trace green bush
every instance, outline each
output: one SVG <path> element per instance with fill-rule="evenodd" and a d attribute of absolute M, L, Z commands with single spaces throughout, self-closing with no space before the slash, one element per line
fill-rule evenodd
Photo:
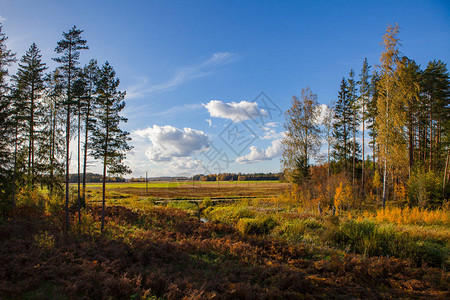
<path fill-rule="evenodd" d="M 45 202 L 45 212 L 49 214 L 56 215 L 62 211 L 63 209 L 63 199 L 58 195 L 53 195 L 52 197 L 48 199 L 49 200 Z"/>
<path fill-rule="evenodd" d="M 54 236 L 46 231 L 44 231 L 34 235 L 34 241 L 37 246 L 43 250 L 49 250 L 53 249 L 55 244 L 55 240 Z"/>
<path fill-rule="evenodd" d="M 152 196 L 151 197 L 147 197 L 142 199 L 141 201 L 140 199 L 140 202 L 147 205 L 151 205 L 151 206 L 155 205 L 156 198 Z"/>
<path fill-rule="evenodd" d="M 289 222 L 286 222 L 286 221 L 279 226 L 275 229 L 277 235 L 287 239 L 289 241 L 295 243 L 301 242 L 302 240 L 307 227 L 303 221 L 296 219 Z"/>
<path fill-rule="evenodd" d="M 185 201 L 181 200 L 182 201 L 170 201 L 167 205 L 167 207 L 171 207 L 180 209 L 193 212 L 197 212 L 198 211 L 198 207 L 197 204 L 194 203 L 189 201 Z"/>
<path fill-rule="evenodd" d="M 209 207 L 203 211 L 207 218 L 212 221 L 218 221 L 227 223 L 233 225 L 237 223 L 240 219 L 247 218 L 255 218 L 255 213 L 246 207 L 242 206 L 228 205 L 230 206 L 223 206 L 217 207 L 215 206 Z"/>
<path fill-rule="evenodd" d="M 19 207 L 34 207 L 38 208 L 43 209 L 45 205 L 46 199 L 43 193 L 40 192 L 37 188 L 30 186 L 26 186 L 20 190 L 17 196 L 16 205 Z"/>
<path fill-rule="evenodd" d="M 322 228 L 323 226 L 319 221 L 313 218 L 309 218 L 303 221 L 303 222 L 307 228 L 311 229 L 315 229 Z"/>
<path fill-rule="evenodd" d="M 427 172 L 421 171 L 415 171 L 412 175 L 408 181 L 408 200 L 410 206 L 417 206 L 431 208 L 435 208 L 441 206 L 443 203 L 442 184 L 443 182 L 442 177 L 431 171 Z M 447 184 L 446 191 L 450 188 L 450 184 Z"/>
<path fill-rule="evenodd" d="M 438 267 L 446 264 L 446 258 L 448 254 L 444 247 L 436 243 L 428 242 L 424 242 L 405 233 L 396 231 L 392 226 L 380 227 L 372 222 L 367 220 L 361 221 L 350 220 L 337 227 L 329 228 L 326 236 L 331 242 L 340 247 L 354 252 L 371 256 L 392 256 L 411 260 L 418 264 L 425 263 Z"/>
<path fill-rule="evenodd" d="M 255 219 L 245 218 L 240 219 L 237 224 L 237 228 L 241 233 L 245 234 L 249 234 L 262 235 L 268 234 L 279 224 L 271 215 L 267 217 Z"/>
<path fill-rule="evenodd" d="M 204 208 L 202 209 L 206 208 L 211 207 L 213 204 L 210 197 L 205 197 L 202 202 L 201 204 L 201 208 Z"/>

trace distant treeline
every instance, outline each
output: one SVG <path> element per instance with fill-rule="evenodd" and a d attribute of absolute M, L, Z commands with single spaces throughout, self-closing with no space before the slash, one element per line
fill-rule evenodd
<path fill-rule="evenodd" d="M 251 181 L 274 180 L 281 180 L 284 178 L 282 173 L 263 173 L 245 174 L 237 173 L 239 174 L 233 173 L 224 173 L 220 174 L 216 174 L 202 175 L 204 174 L 195 175 L 193 179 L 197 181 L 218 181 L 216 180 L 223 181 Z"/>
<path fill-rule="evenodd" d="M 284 180 L 284 176 L 283 173 L 255 173 L 251 174 L 233 173 L 224 173 L 220 174 L 211 174 L 207 175 L 201 174 L 195 175 L 192 177 L 166 177 L 148 178 L 149 181 L 176 181 L 183 180 L 206 181 L 252 181 L 275 180 Z M 141 178 L 132 178 L 127 181 L 134 182 L 145 182 L 145 178 L 139 177 Z"/>
<path fill-rule="evenodd" d="M 86 182 L 93 183 L 97 183 L 102 182 L 103 178 L 103 175 L 99 174 L 91 173 L 87 173 L 86 176 Z M 124 178 L 120 177 L 106 177 L 106 182 L 124 182 L 128 181 Z M 76 174 L 70 174 L 69 177 L 69 182 L 72 183 L 77 183 L 78 181 L 78 175 Z M 82 182 L 83 178 L 83 174 L 80 174 L 80 179 Z"/>

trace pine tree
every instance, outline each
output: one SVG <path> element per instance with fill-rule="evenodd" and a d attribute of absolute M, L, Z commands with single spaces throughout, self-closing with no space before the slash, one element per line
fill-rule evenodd
<path fill-rule="evenodd" d="M 418 123 L 418 106 L 420 99 L 420 80 L 421 72 L 419 66 L 414 61 L 407 58 L 408 57 L 403 57 L 397 61 L 396 77 L 397 75 L 397 91 L 398 95 L 403 101 L 401 102 L 405 109 L 406 115 L 403 115 L 407 119 L 403 121 L 406 125 L 408 144 L 408 174 L 410 177 L 414 165 L 415 137 L 416 127 Z"/>
<path fill-rule="evenodd" d="M 34 42 L 25 54 L 21 59 L 19 63 L 19 67 L 17 73 L 14 77 L 14 81 L 16 82 L 18 92 L 22 95 L 15 101 L 22 101 L 21 105 L 22 113 L 26 113 L 28 124 L 27 128 L 28 148 L 28 179 L 30 184 L 34 185 L 35 181 L 37 164 L 35 157 L 36 151 L 36 139 L 39 139 L 39 129 L 43 110 L 42 109 L 42 98 L 44 90 L 44 72 L 47 68 L 42 61 L 42 56 L 36 44 Z"/>
<path fill-rule="evenodd" d="M 22 133 L 26 127 L 24 124 L 26 120 L 20 106 L 22 102 L 18 100 L 21 96 L 18 90 L 12 87 L 11 96 L 12 101 L 11 105 L 12 113 L 11 119 L 14 130 L 13 137 L 11 141 L 13 143 L 14 151 L 13 173 L 12 184 L 13 188 L 12 191 L 13 199 L 12 203 L 13 217 L 14 223 L 16 219 L 16 213 L 15 209 L 16 205 L 15 200 L 17 188 L 17 183 L 19 178 L 23 177 L 23 173 L 21 172 L 25 167 L 19 163 L 19 157 L 24 139 Z"/>
<path fill-rule="evenodd" d="M 379 75 L 376 70 L 371 76 L 370 87 L 370 96 L 368 100 L 367 107 L 367 118 L 368 124 L 367 126 L 368 130 L 368 134 L 371 139 L 368 144 L 372 149 L 372 160 L 373 172 L 375 172 L 377 167 L 376 164 L 377 150 L 377 146 L 376 142 L 377 134 L 376 118 L 377 114 L 378 90 Z"/>
<path fill-rule="evenodd" d="M 359 113 L 360 107 L 357 94 L 357 84 L 355 80 L 355 74 L 353 69 L 351 69 L 349 74 L 348 83 L 349 96 L 351 112 L 351 115 L 350 129 L 352 133 L 352 146 L 351 150 L 352 156 L 352 181 L 355 185 L 355 178 L 356 160 L 359 155 L 359 145 L 356 141 L 356 137 L 358 130 L 359 122 L 360 118 Z"/>
<path fill-rule="evenodd" d="M 61 64 L 60 69 L 65 82 L 66 96 L 64 103 L 66 110 L 66 158 L 65 162 L 66 164 L 66 190 L 65 209 L 66 213 L 65 232 L 67 233 L 69 229 L 69 180 L 70 144 L 71 124 L 72 106 L 75 105 L 72 94 L 73 83 L 77 74 L 77 66 L 79 63 L 80 50 L 89 49 L 86 45 L 86 40 L 81 39 L 81 35 L 83 31 L 78 29 L 75 26 L 67 32 L 63 32 L 63 39 L 57 42 L 57 46 L 55 49 L 56 53 L 63 54 L 59 57 L 54 59 L 56 62 Z"/>
<path fill-rule="evenodd" d="M 78 70 L 79 72 L 77 77 L 73 85 L 73 97 L 76 102 L 76 107 L 77 127 L 76 125 L 77 133 L 77 193 L 78 215 L 78 221 L 81 225 L 81 209 L 82 205 L 81 192 L 81 134 L 82 110 L 84 105 L 84 101 L 86 90 L 86 82 L 83 77 L 83 73 L 82 70 Z"/>
<path fill-rule="evenodd" d="M 129 168 L 122 163 L 125 158 L 125 153 L 133 148 L 126 143 L 130 140 L 129 133 L 119 128 L 120 122 L 126 122 L 127 119 L 119 115 L 125 106 L 124 98 L 126 94 L 117 90 L 120 82 L 114 70 L 107 61 L 100 70 L 97 84 L 96 113 L 97 120 L 92 135 L 91 144 L 92 154 L 95 159 L 102 159 L 103 163 L 102 207 L 102 215 L 101 230 L 103 231 L 104 227 L 106 182 L 107 171 L 111 174 L 125 174 L 130 172 Z"/>
<path fill-rule="evenodd" d="M 335 161 L 342 164 L 346 171 L 348 167 L 348 162 L 349 154 L 351 146 L 350 142 L 351 116 L 352 112 L 348 87 L 347 81 L 344 77 L 341 82 L 340 89 L 337 102 L 334 109 L 335 115 L 333 126 L 333 135 L 334 139 L 333 148 L 333 157 Z"/>
<path fill-rule="evenodd" d="M 329 105 L 327 105 L 325 111 L 325 115 L 322 123 L 325 128 L 325 138 L 327 142 L 327 182 L 330 177 L 330 149 L 332 146 L 334 140 L 333 137 L 333 131 L 332 133 L 333 126 L 333 122 L 334 116 L 335 114 L 333 109 L 334 103 L 331 101 Z"/>
<path fill-rule="evenodd" d="M 84 130 L 85 128 L 84 144 L 83 174 L 82 199 L 82 205 L 85 206 L 86 202 L 86 179 L 87 163 L 89 143 L 88 144 L 89 133 L 92 131 L 95 121 L 93 117 L 93 112 L 95 108 L 94 103 L 94 98 L 96 94 L 95 86 L 97 82 L 99 70 L 97 63 L 97 61 L 93 59 L 89 63 L 83 70 L 83 77 L 86 83 L 84 102 L 84 104 L 82 107 L 82 114 L 84 118 Z"/>
<path fill-rule="evenodd" d="M 362 171 L 361 182 L 362 192 L 364 196 L 365 176 L 365 133 L 366 121 L 368 118 L 367 107 L 370 97 L 370 67 L 367 58 L 365 58 L 363 64 L 360 75 L 360 78 L 358 82 L 359 88 L 359 94 L 360 92 L 359 101 L 361 106 L 362 136 Z"/>
<path fill-rule="evenodd" d="M 422 83 L 424 96 L 424 104 L 423 111 L 427 113 L 424 116 L 427 120 L 429 135 L 429 146 L 426 152 L 428 153 L 428 170 L 442 170 L 445 164 L 444 159 L 446 153 L 444 140 L 450 134 L 444 130 L 450 119 L 450 84 L 449 75 L 446 64 L 439 60 L 429 61 L 426 69 L 424 70 Z"/>
<path fill-rule="evenodd" d="M 43 137 L 39 153 L 40 160 L 44 167 L 43 172 L 45 173 L 44 182 L 48 189 L 50 199 L 54 195 L 62 195 L 63 190 L 62 181 L 63 183 L 64 165 L 63 161 L 64 157 L 64 108 L 62 99 L 64 98 L 63 92 L 64 84 L 58 69 L 47 76 L 46 81 L 46 94 L 44 98 L 44 112 L 42 134 Z"/>
<path fill-rule="evenodd" d="M 318 104 L 317 99 L 317 95 L 313 93 L 309 87 L 302 89 L 300 99 L 294 96 L 291 101 L 292 105 L 290 109 L 285 113 L 286 119 L 285 127 L 286 135 L 282 142 L 284 150 L 282 160 L 286 173 L 290 176 L 292 180 L 298 183 L 302 180 L 307 178 L 309 173 L 310 159 L 316 155 L 320 146 L 320 130 L 317 123 L 318 110 L 317 109 Z"/>
<path fill-rule="evenodd" d="M 0 208 L 0 214 L 6 213 L 10 207 L 9 196 L 14 193 L 11 190 L 11 155 L 10 157 L 11 151 L 10 147 L 15 127 L 11 117 L 13 114 L 11 107 L 11 97 L 10 88 L 8 84 L 9 73 L 8 72 L 8 67 L 15 62 L 15 54 L 8 50 L 6 46 L 7 37 L 3 32 L 3 27 L 0 23 L 0 138 Z M 14 198 L 13 196 L 12 203 L 14 207 Z"/>

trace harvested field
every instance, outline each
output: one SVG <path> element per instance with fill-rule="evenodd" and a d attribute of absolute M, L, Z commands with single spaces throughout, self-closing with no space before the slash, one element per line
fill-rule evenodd
<path fill-rule="evenodd" d="M 246 197 L 268 197 L 275 196 L 290 188 L 290 183 L 269 182 L 265 181 L 261 182 L 256 181 L 248 182 L 195 182 L 194 185 L 190 182 L 156 182 L 149 183 L 148 193 L 146 193 L 145 183 L 107 183 L 107 189 L 110 193 L 112 191 L 120 193 L 129 194 L 141 197 L 152 197 L 158 199 L 202 199 L 207 197 L 214 198 L 230 198 L 235 197 L 239 198 Z M 101 191 L 101 184 L 89 184 L 88 189 L 95 191 Z"/>

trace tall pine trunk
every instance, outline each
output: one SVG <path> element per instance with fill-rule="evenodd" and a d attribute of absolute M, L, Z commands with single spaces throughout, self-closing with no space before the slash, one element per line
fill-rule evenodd
<path fill-rule="evenodd" d="M 80 225 L 81 223 L 81 196 L 80 198 L 81 193 L 80 189 L 81 189 L 80 183 L 81 183 L 80 179 L 81 159 L 81 143 L 81 116 L 80 99 L 78 99 L 78 147 L 77 151 L 78 167 L 77 178 L 78 190 L 77 194 L 78 200 L 78 220 Z"/>
<path fill-rule="evenodd" d="M 413 165 L 414 163 L 414 134 L 413 117 L 411 112 L 409 112 L 409 127 L 408 131 L 409 139 L 409 177 L 411 177 Z"/>
<path fill-rule="evenodd" d="M 444 201 L 445 199 L 445 189 L 447 176 L 449 160 L 450 152 L 450 148 L 447 154 L 446 160 L 444 173 L 443 180 L 443 190 L 442 192 L 443 196 Z"/>
<path fill-rule="evenodd" d="M 355 182 L 355 170 L 356 148 L 356 112 L 354 112 L 353 121 L 353 135 L 352 156 L 352 183 L 354 186 Z"/>
<path fill-rule="evenodd" d="M 432 171 L 433 167 L 433 122 L 432 107 L 432 103 L 430 100 L 430 111 L 429 118 L 430 126 L 429 124 L 430 130 L 430 138 L 429 161 L 429 171 Z"/>
<path fill-rule="evenodd" d="M 12 204 L 13 222 L 14 226 L 16 222 L 16 187 L 17 161 L 18 141 L 18 118 L 14 121 L 16 122 L 15 126 L 15 130 L 14 149 L 14 166 L 13 181 L 13 185 Z"/>
<path fill-rule="evenodd" d="M 66 126 L 66 188 L 65 211 L 65 217 L 66 225 L 65 223 L 66 234 L 68 233 L 69 227 L 69 172 L 70 148 L 69 150 L 70 142 L 70 106 L 68 103 L 67 107 Z"/>
<path fill-rule="evenodd" d="M 104 229 L 105 209 L 105 200 L 106 184 L 106 180 L 107 160 L 108 154 L 109 132 L 109 126 L 108 122 L 109 116 L 109 106 L 107 106 L 106 113 L 106 135 L 104 149 L 103 173 L 103 177 L 102 196 L 102 218 L 101 227 L 101 231 L 102 233 Z"/>
<path fill-rule="evenodd" d="M 30 116 L 29 124 L 30 122 L 29 135 L 29 156 L 28 167 L 29 180 L 31 180 L 31 185 L 35 184 L 34 183 L 34 83 L 32 83 L 31 88 L 30 101 L 31 99 L 30 108 Z"/>
<path fill-rule="evenodd" d="M 71 63 L 69 62 L 68 80 L 67 101 L 67 105 L 66 128 L 66 179 L 65 212 L 65 218 L 66 224 L 65 223 L 66 236 L 69 231 L 69 176 L 70 168 L 69 164 L 70 158 L 70 107 L 71 95 L 70 91 L 71 87 Z"/>
<path fill-rule="evenodd" d="M 53 197 L 54 185 L 55 180 L 54 179 L 54 172 L 55 154 L 56 150 L 55 149 L 55 142 L 56 132 L 55 134 L 56 128 L 56 105 L 53 105 L 51 113 L 51 134 L 50 132 L 51 137 L 50 156 L 50 171 L 49 190 L 49 194 L 51 199 Z"/>
<path fill-rule="evenodd" d="M 102 191 L 102 214 L 101 227 L 101 231 L 102 233 L 104 229 L 105 215 L 105 201 L 106 183 L 106 179 L 107 161 L 107 157 L 106 153 L 105 153 L 103 161 L 103 172 Z M 107 148 L 107 144 L 105 144 L 105 151 Z"/>
<path fill-rule="evenodd" d="M 90 107 L 90 101 L 88 101 L 87 106 L 86 114 L 85 119 L 86 117 L 85 126 L 85 131 L 84 150 L 84 154 L 83 173 L 82 194 L 82 205 L 85 206 L 86 204 L 86 177 L 87 165 L 88 145 L 88 139 L 89 127 Z"/>
<path fill-rule="evenodd" d="M 362 109 L 363 107 L 362 118 L 362 162 L 362 171 L 361 182 L 362 194 L 364 197 L 365 191 L 365 177 L 364 171 L 365 169 L 365 156 L 364 158 L 365 152 L 365 101 L 363 96 L 363 102 Z"/>
<path fill-rule="evenodd" d="M 384 209 L 386 204 L 387 192 L 387 158 L 385 158 L 384 161 L 383 182 L 383 187 L 382 204 L 382 208 Z"/>

